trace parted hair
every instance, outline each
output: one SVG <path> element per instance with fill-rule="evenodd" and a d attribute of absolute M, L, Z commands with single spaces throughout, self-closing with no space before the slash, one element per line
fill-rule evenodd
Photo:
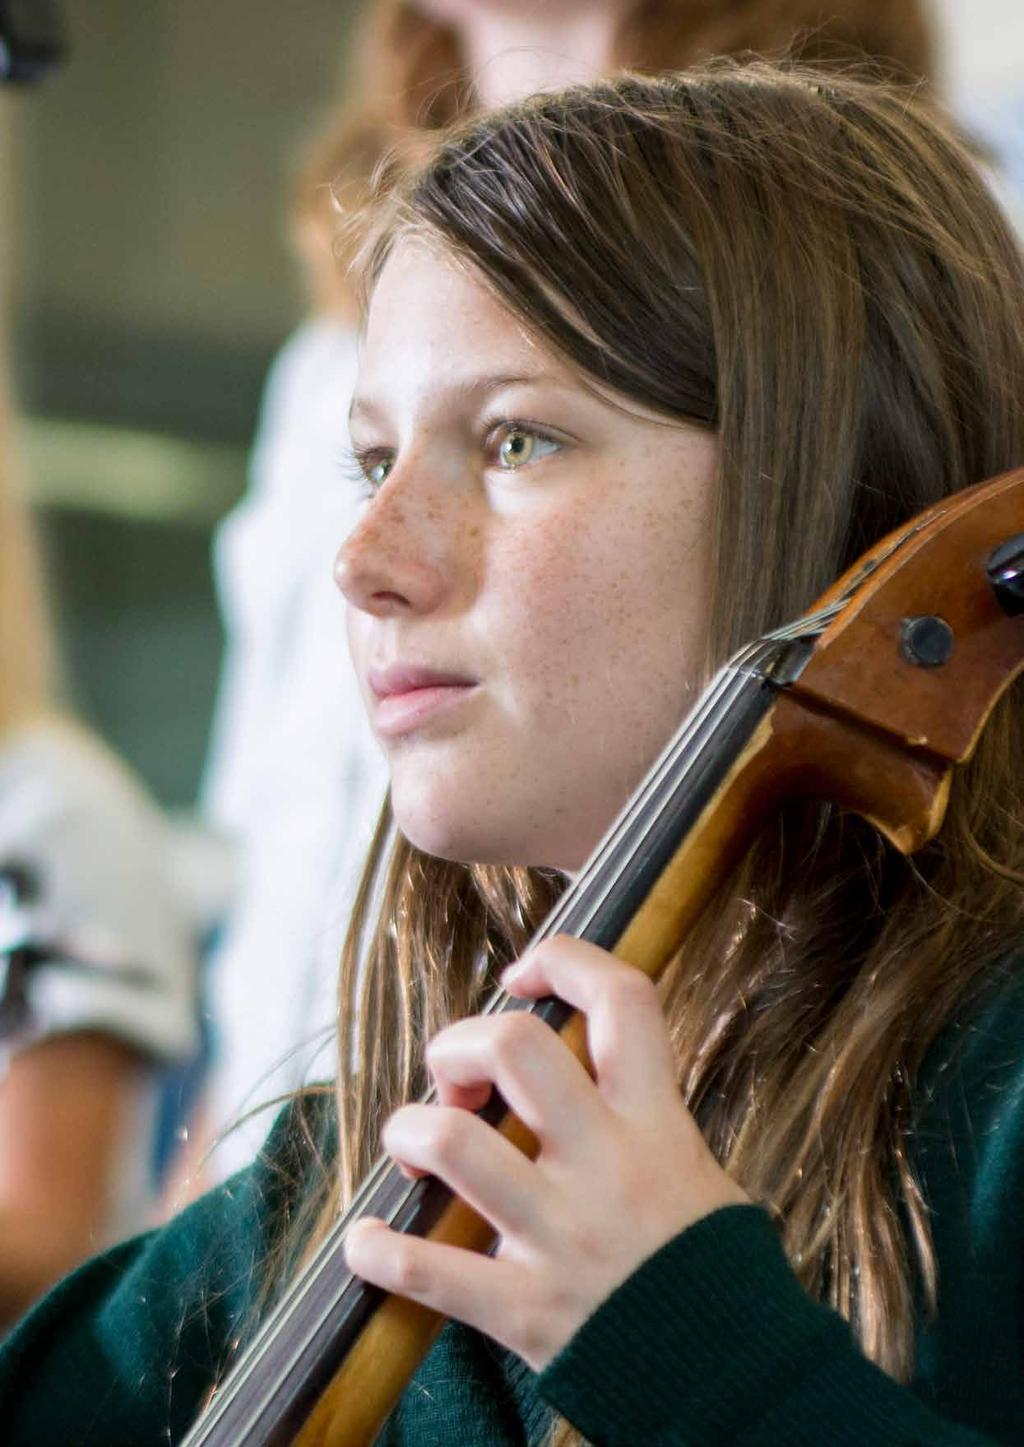
<path fill-rule="evenodd" d="M 419 172 L 379 198 L 366 263 L 369 290 L 399 238 L 411 233 L 472 268 L 517 320 L 589 378 L 672 419 L 712 428 L 719 442 L 714 551 L 718 563 L 705 661 L 708 674 L 739 645 L 799 614 L 876 539 L 947 494 L 1024 462 L 1024 263 L 1016 240 L 952 127 L 913 91 L 800 69 L 718 65 L 665 78 L 626 77 L 511 106 L 447 134 Z M 791 805 L 765 831 L 667 969 L 660 986 L 682 1092 L 720 1163 L 778 1220 L 786 1253 L 805 1288 L 848 1318 L 865 1352 L 898 1380 L 912 1373 L 914 1301 L 936 1308 L 938 1290 L 928 1211 L 912 1162 L 918 1085 L 929 1048 L 1009 963 L 1008 945 L 1024 937 L 1024 690 L 1018 683 L 997 707 L 972 760 L 957 776 L 939 837 L 908 861 L 861 820 L 827 804 Z M 423 1045 L 444 1024 L 473 1010 L 558 897 L 560 878 L 522 865 L 484 866 L 433 859 L 405 841 L 384 812 L 357 903 L 340 970 L 338 1106 L 341 1178 L 331 1172 L 307 1206 L 325 1223 L 375 1159 L 382 1119 L 424 1087 Z M 560 1423 L 558 1441 L 579 1440 Z"/>

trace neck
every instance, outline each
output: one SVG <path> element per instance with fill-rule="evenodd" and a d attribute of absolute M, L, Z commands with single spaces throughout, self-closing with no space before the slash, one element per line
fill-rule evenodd
<path fill-rule="evenodd" d="M 528 6 L 523 10 L 478 8 L 461 28 L 461 38 L 477 95 L 483 107 L 497 106 L 542 91 L 549 91 L 592 80 L 614 68 L 620 18 L 615 7 L 598 4 L 581 10 L 578 14 L 545 17 L 542 7 Z"/>
<path fill-rule="evenodd" d="M 760 764 L 746 773 L 771 736 L 763 727 L 780 683 L 796 677 L 809 649 L 802 619 L 795 629 L 781 631 L 745 650 L 717 675 L 534 938 L 563 933 L 592 942 L 655 974 L 677 949 L 737 854 L 723 845 L 727 838 L 746 845 L 760 818 L 757 794 L 746 794 L 745 779 L 761 780 Z M 265 1447 L 294 1438 L 312 1410 L 327 1391 L 337 1403 L 355 1382 L 351 1367 L 377 1310 L 392 1311 L 382 1293 L 358 1280 L 343 1263 L 343 1237 L 352 1220 L 364 1213 L 461 1249 L 487 1250 L 490 1230 L 480 1219 L 446 1215 L 450 1193 L 431 1177 L 410 1183 L 386 1157 L 381 1157 L 344 1213 L 336 1221 L 237 1364 L 182 1447 Z M 406 1318 L 401 1334 L 378 1339 L 404 1363 L 379 1390 L 358 1392 L 364 1428 L 373 1418 L 374 1433 L 342 1433 L 346 1442 L 371 1440 L 394 1404 L 396 1391 L 427 1348 L 431 1327 L 424 1333 Z M 481 1014 L 527 1009 L 557 1030 L 575 1030 L 577 1054 L 583 1059 L 583 1031 L 570 1024 L 571 1007 L 554 997 L 536 1001 L 513 999 L 498 988 L 484 1003 Z M 526 1150 L 529 1138 L 516 1123 L 504 1120 L 508 1109 L 498 1096 L 483 1111 Z"/>

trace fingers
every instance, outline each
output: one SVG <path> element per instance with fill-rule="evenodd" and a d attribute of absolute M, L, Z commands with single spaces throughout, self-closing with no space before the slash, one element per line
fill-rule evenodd
<path fill-rule="evenodd" d="M 376 1219 L 363 1218 L 350 1228 L 345 1239 L 345 1257 L 351 1271 L 385 1290 L 427 1305 L 445 1316 L 453 1317 L 501 1341 L 508 1322 L 502 1320 L 501 1302 L 515 1297 L 517 1272 L 515 1266 L 459 1248 L 395 1232 Z"/>
<path fill-rule="evenodd" d="M 411 1298 L 487 1333 L 541 1371 L 601 1302 L 670 1237 L 719 1206 L 746 1198 L 716 1162 L 679 1094 L 667 1034 L 655 988 L 640 973 L 592 946 L 560 936 L 538 946 L 506 980 L 506 988 L 526 998 L 554 993 L 585 1016 L 596 1082 L 547 1024 L 517 1009 L 458 1022 L 433 1040 L 427 1054 L 441 1103 L 407 1106 L 385 1126 L 384 1146 L 408 1171 L 436 1174 L 496 1229 L 500 1240 L 493 1260 L 429 1239 L 394 1233 L 382 1223 L 365 1219 L 350 1230 L 345 1251 L 352 1270 L 386 1290 Z M 466 1106 L 482 1103 L 494 1087 L 540 1142 L 540 1154 L 532 1161 Z"/>
<path fill-rule="evenodd" d="M 441 1104 L 447 1106 L 454 1106 L 464 1110 L 473 1112 L 481 1110 L 488 1102 L 492 1094 L 492 1083 L 488 1080 L 469 1085 L 462 1085 L 439 1073 L 434 1076 L 434 1082 L 438 1099 Z"/>
<path fill-rule="evenodd" d="M 538 1372 L 554 1357 L 590 1311 L 573 1300 L 573 1293 L 548 1290 L 546 1273 L 539 1274 L 498 1254 L 490 1258 L 453 1246 L 394 1232 L 377 1219 L 363 1218 L 351 1227 L 345 1239 L 346 1264 L 357 1275 L 388 1291 L 428 1306 L 443 1315 L 460 1320 L 515 1352 Z"/>
<path fill-rule="evenodd" d="M 404 1107 L 388 1120 L 382 1134 L 383 1146 L 399 1162 L 419 1174 L 426 1172 L 437 1176 L 503 1235 L 528 1229 L 545 1209 L 546 1194 L 528 1157 L 493 1129 L 467 1110 L 442 1106 L 417 1104 Z"/>
<path fill-rule="evenodd" d="M 543 1148 L 560 1149 L 594 1123 L 604 1107 L 583 1064 L 576 1059 L 547 1024 L 523 1011 L 514 1010 L 499 1014 L 462 1020 L 442 1031 L 427 1047 L 427 1061 L 442 1100 L 455 1099 L 454 1092 L 471 1091 L 492 1082 L 512 1111 L 534 1133 Z"/>
<path fill-rule="evenodd" d="M 504 974 L 501 984 L 511 993 L 535 999 L 553 993 L 586 1015 L 588 1046 L 602 1097 L 615 1109 L 626 1115 L 646 1115 L 653 1092 L 677 1091 L 675 1069 L 663 1014 L 654 985 L 642 972 L 593 945 L 565 936 L 556 936 L 544 941 Z"/>

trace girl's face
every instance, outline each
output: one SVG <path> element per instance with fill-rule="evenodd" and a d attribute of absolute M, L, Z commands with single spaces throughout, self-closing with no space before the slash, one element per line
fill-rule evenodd
<path fill-rule="evenodd" d="M 716 438 L 704 429 L 672 422 L 611 393 L 600 395 L 512 315 L 471 270 L 421 241 L 406 238 L 387 261 L 373 295 L 351 421 L 352 442 L 373 495 L 364 516 L 339 553 L 336 576 L 349 604 L 350 645 L 370 716 L 389 759 L 394 817 L 412 843 L 430 853 L 464 861 L 539 865 L 574 871 L 579 867 L 683 716 L 694 694 L 705 633 L 709 576 L 709 512 L 716 467 Z"/>

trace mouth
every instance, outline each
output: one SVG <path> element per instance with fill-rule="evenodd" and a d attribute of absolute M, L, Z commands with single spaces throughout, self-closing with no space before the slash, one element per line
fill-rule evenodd
<path fill-rule="evenodd" d="M 397 738 L 415 731 L 427 722 L 461 703 L 479 687 L 478 681 L 468 676 L 405 663 L 395 663 L 386 668 L 369 668 L 367 677 L 375 703 L 373 725 L 378 735 L 383 739 Z"/>

